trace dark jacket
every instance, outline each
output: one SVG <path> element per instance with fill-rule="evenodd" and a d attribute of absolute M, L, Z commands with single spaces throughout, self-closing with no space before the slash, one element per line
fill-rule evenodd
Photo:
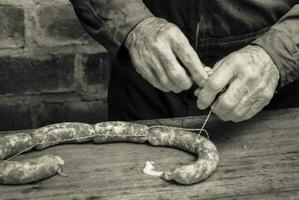
<path fill-rule="evenodd" d="M 208 1 L 200 0 L 100 0 L 71 0 L 78 16 L 83 25 L 86 29 L 96 40 L 107 48 L 111 53 L 116 54 L 130 30 L 139 22 L 146 18 L 154 15 L 158 17 L 163 17 L 176 24 L 182 29 L 194 47 L 198 52 L 202 48 L 207 51 L 206 46 L 213 45 L 210 43 L 234 43 L 236 39 L 245 40 L 252 38 L 258 34 L 263 34 L 251 43 L 256 44 L 264 48 L 270 55 L 279 69 L 281 78 L 280 84 L 282 86 L 298 78 L 299 76 L 299 1 L 293 0 L 272 0 L 268 1 L 262 0 L 212 0 Z"/>
<path fill-rule="evenodd" d="M 271 102 L 274 108 L 282 107 L 286 101 L 289 106 L 290 100 L 289 95 L 294 94 L 293 90 L 299 90 L 298 86 L 290 83 L 299 78 L 299 0 L 142 0 L 71 0 L 79 19 L 86 30 L 97 41 L 107 48 L 109 52 L 119 57 L 118 61 L 129 57 L 126 50 L 122 45 L 129 32 L 143 19 L 154 16 L 163 18 L 175 24 L 183 31 L 198 54 L 203 63 L 212 67 L 216 62 L 228 54 L 249 44 L 258 45 L 265 49 L 270 55 L 279 69 L 280 75 L 280 88 L 288 84 L 289 91 L 283 89 L 282 96 L 277 95 Z M 154 88 L 137 73 L 131 63 L 125 64 L 118 62 L 112 66 L 108 97 L 109 113 L 109 120 L 129 120 L 184 116 L 201 114 L 196 107 L 196 100 L 192 90 L 183 92 L 179 94 L 169 93 L 164 93 Z"/>

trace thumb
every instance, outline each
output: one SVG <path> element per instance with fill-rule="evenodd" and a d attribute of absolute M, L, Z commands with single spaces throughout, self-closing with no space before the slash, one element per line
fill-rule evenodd
<path fill-rule="evenodd" d="M 208 74 L 206 70 L 205 71 L 205 66 L 200 60 L 197 54 L 191 46 L 188 40 L 186 39 L 180 41 L 182 44 L 173 46 L 173 49 L 179 59 L 189 71 L 192 78 L 195 82 L 200 88 L 203 88 L 205 83 L 208 78 Z"/>

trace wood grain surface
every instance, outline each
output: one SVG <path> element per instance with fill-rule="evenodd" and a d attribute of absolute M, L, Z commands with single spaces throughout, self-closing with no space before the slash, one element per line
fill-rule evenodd
<path fill-rule="evenodd" d="M 145 175 L 141 172 L 146 160 L 155 161 L 157 169 L 166 169 L 192 161 L 196 157 L 185 152 L 175 149 L 160 147 L 153 147 L 142 144 L 119 143 L 99 145 L 90 144 L 64 145 L 53 147 L 43 151 L 34 151 L 20 156 L 15 159 L 24 159 L 46 154 L 53 154 L 61 156 L 65 160 L 64 173 L 68 173 L 68 177 L 55 176 L 41 182 L 20 186 L 0 186 L 0 200 L 19 199 L 110 199 L 119 200 L 123 199 L 158 200 L 175 200 L 190 199 L 194 200 L 209 199 L 299 199 L 299 109 L 289 109 L 263 112 L 249 121 L 240 123 L 228 123 L 222 122 L 213 116 L 207 126 L 211 139 L 216 145 L 220 152 L 220 165 L 215 174 L 204 182 L 190 186 L 183 186 L 170 183 L 158 178 Z M 152 125 L 160 124 L 192 128 L 200 128 L 205 116 L 194 117 L 143 121 L 141 123 Z"/>

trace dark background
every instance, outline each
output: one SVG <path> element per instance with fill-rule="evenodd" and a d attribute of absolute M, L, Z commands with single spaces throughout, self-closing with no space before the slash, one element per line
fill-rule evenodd
<path fill-rule="evenodd" d="M 80 25 L 68 0 L 56 0 L 52 1 L 38 0 L 0 0 L 0 123 L 0 130 L 26 129 L 39 127 L 51 123 L 66 121 L 78 121 L 91 123 L 107 120 L 107 106 L 106 102 L 107 90 L 107 82 L 109 77 L 110 63 L 110 57 L 104 48 L 89 37 Z"/>

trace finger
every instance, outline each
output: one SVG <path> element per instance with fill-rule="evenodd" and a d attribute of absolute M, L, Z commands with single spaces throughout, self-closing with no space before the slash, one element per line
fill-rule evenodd
<path fill-rule="evenodd" d="M 199 109 L 204 109 L 211 105 L 215 98 L 217 94 L 223 90 L 230 82 L 234 77 L 234 67 L 230 65 L 226 65 L 224 61 L 223 64 L 219 66 L 209 78 L 206 83 L 204 87 L 200 93 L 198 97 L 197 105 Z"/>
<path fill-rule="evenodd" d="M 237 122 L 242 121 L 242 120 L 245 116 L 247 112 L 251 109 L 252 106 L 255 102 L 255 100 L 248 100 L 247 96 L 246 98 L 245 96 L 240 103 L 232 110 L 231 111 L 224 114 L 225 115 L 221 115 L 218 117 L 224 121 L 232 121 Z"/>
<path fill-rule="evenodd" d="M 208 76 L 211 76 L 213 74 L 214 70 L 213 69 L 209 67 L 205 67 L 206 73 L 207 71 Z M 194 94 L 197 98 L 203 88 L 199 88 L 201 87 L 197 88 L 194 92 Z"/>
<path fill-rule="evenodd" d="M 142 77 L 143 78 L 153 86 L 158 89 L 163 90 L 161 91 L 166 92 L 166 89 L 161 86 L 158 81 L 155 77 L 151 70 L 149 68 L 145 67 L 147 65 L 143 62 L 142 62 L 138 59 L 133 59 L 136 57 L 133 57 L 132 60 L 133 65 L 135 66 L 135 71 L 136 69 L 137 73 L 141 75 Z"/>
<path fill-rule="evenodd" d="M 198 88 L 194 91 L 194 94 L 197 98 L 199 94 L 200 94 L 201 90 L 202 89 Z"/>
<path fill-rule="evenodd" d="M 209 67 L 205 67 L 206 73 L 207 71 L 208 76 L 211 76 L 213 74 L 214 70 L 213 69 Z M 197 88 L 194 92 L 194 94 L 197 98 L 203 88 L 199 88 L 201 87 Z"/>
<path fill-rule="evenodd" d="M 159 60 L 167 75 L 170 79 L 174 85 L 175 85 L 182 90 L 186 90 L 190 88 L 192 86 L 192 82 L 190 78 L 187 74 L 184 68 L 180 65 L 170 47 L 168 48 L 164 48 L 164 51 L 166 51 L 159 56 Z"/>
<path fill-rule="evenodd" d="M 166 72 L 161 65 L 161 64 L 157 59 L 153 58 L 152 63 L 153 61 L 152 65 L 153 65 L 151 69 L 152 69 L 154 75 L 156 80 L 159 80 L 160 85 L 167 90 L 167 89 L 176 93 L 178 93 L 182 91 L 181 89 L 174 84 L 173 83 L 169 78 L 166 73 Z"/>
<path fill-rule="evenodd" d="M 273 91 L 269 91 L 269 89 L 264 89 L 264 86 L 262 90 L 261 91 L 261 87 L 256 87 L 255 89 L 251 89 L 251 91 L 246 94 L 242 100 L 235 109 L 228 113 L 224 114 L 224 116 L 219 116 L 224 120 L 230 120 L 236 122 L 244 121 L 245 120 L 249 119 L 262 110 L 270 101 L 273 95 Z"/>
<path fill-rule="evenodd" d="M 219 96 L 218 99 L 213 107 L 213 112 L 219 116 L 221 116 L 235 109 L 247 93 L 247 88 L 244 81 L 237 79 L 235 79 L 229 86 L 224 93 Z"/>
<path fill-rule="evenodd" d="M 232 113 L 228 113 L 228 117 L 227 115 L 226 118 L 235 122 L 243 121 L 249 119 L 264 108 L 270 101 L 271 100 L 273 95 L 273 91 L 268 89 L 266 89 L 263 87 L 258 87 L 250 89 L 251 91 L 246 94 L 246 97 L 244 97 L 238 106 Z"/>
<path fill-rule="evenodd" d="M 215 63 L 215 64 L 212 69 L 213 71 L 213 72 L 217 70 L 224 62 L 226 59 L 222 58 L 224 59 L 222 59 Z"/>
<path fill-rule="evenodd" d="M 169 79 L 165 73 L 166 72 L 162 72 L 163 70 L 162 68 L 158 68 L 161 70 L 160 73 L 158 69 L 155 73 L 155 76 L 157 80 L 158 80 L 160 85 L 167 91 L 171 91 L 177 93 L 181 92 L 181 90 L 174 85 Z"/>
<path fill-rule="evenodd" d="M 240 121 L 242 121 L 247 120 L 251 118 L 261 111 L 269 102 L 270 101 L 266 102 L 256 101 L 251 107 L 249 110 Z"/>
<path fill-rule="evenodd" d="M 182 36 L 177 38 L 177 40 L 173 42 L 172 48 L 176 55 L 188 70 L 189 70 L 190 74 L 195 82 L 196 82 L 198 86 L 203 87 L 208 77 L 208 75 L 205 69 L 203 68 L 205 67 L 200 60 L 197 54 L 191 46 L 189 42 L 185 36 Z"/>
<path fill-rule="evenodd" d="M 263 91 L 264 92 L 260 93 L 259 97 L 254 104 L 250 109 L 245 115 L 243 119 L 241 120 L 246 120 L 251 118 L 259 112 L 267 105 L 268 105 L 273 97 L 275 91 L 274 89 L 270 87 L 266 87 Z"/>
<path fill-rule="evenodd" d="M 147 68 L 143 67 L 141 71 L 139 68 L 136 68 L 137 72 L 146 80 L 153 86 L 158 89 L 164 91 L 162 92 L 167 92 L 172 91 L 168 88 L 166 88 L 160 84 L 160 82 L 156 77 L 152 71 Z"/>

